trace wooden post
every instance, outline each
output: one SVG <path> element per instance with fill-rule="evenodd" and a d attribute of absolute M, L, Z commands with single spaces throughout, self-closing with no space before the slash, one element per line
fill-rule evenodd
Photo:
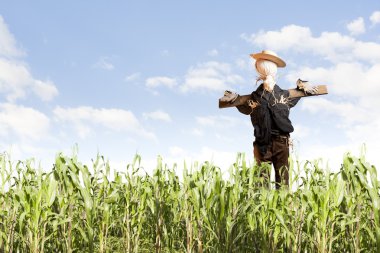
<path fill-rule="evenodd" d="M 289 89 L 289 97 L 292 98 L 304 97 L 315 96 L 321 95 L 328 94 L 327 86 L 325 85 L 318 85 L 318 90 L 316 94 L 308 94 L 301 90 L 297 89 Z M 234 107 L 245 104 L 251 97 L 251 95 L 240 95 L 233 103 L 221 101 L 221 97 L 219 100 L 219 108 L 223 108 Z"/>

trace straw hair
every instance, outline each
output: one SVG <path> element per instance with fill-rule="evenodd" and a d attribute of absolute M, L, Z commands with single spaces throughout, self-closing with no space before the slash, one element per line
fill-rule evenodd
<path fill-rule="evenodd" d="M 278 67 L 285 67 L 286 65 L 285 61 L 284 61 L 274 52 L 270 50 L 264 50 L 260 53 L 252 54 L 249 55 L 252 57 L 257 60 L 261 59 L 268 60 L 274 62 L 277 66 Z"/>
<path fill-rule="evenodd" d="M 268 60 L 258 59 L 255 64 L 256 70 L 259 75 L 260 76 L 256 79 L 259 80 L 263 80 L 264 88 L 265 89 L 269 91 L 272 91 L 274 86 L 276 82 L 277 66 L 277 64 L 271 61 Z"/>

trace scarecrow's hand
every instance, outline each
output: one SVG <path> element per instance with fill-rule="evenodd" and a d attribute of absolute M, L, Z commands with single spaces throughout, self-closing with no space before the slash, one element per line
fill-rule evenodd
<path fill-rule="evenodd" d="M 308 81 L 304 81 L 300 79 L 298 79 L 296 83 L 297 83 L 297 87 L 299 90 L 303 90 L 305 93 L 310 94 L 317 94 L 318 92 L 318 88 L 319 87 L 310 85 Z"/>
<path fill-rule="evenodd" d="M 226 90 L 224 93 L 224 95 L 220 100 L 224 102 L 227 102 L 232 103 L 237 99 L 239 95 L 237 93 Z"/>

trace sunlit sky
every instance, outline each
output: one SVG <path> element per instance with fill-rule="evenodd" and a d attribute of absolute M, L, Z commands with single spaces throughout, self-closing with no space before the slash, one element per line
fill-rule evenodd
<path fill-rule="evenodd" d="M 59 151 L 71 156 L 73 146 L 78 145 L 80 161 L 88 161 L 99 153 L 110 160 L 115 169 L 121 170 L 131 161 L 136 153 L 140 155 L 147 170 L 152 168 L 159 154 L 168 164 L 208 160 L 225 169 L 233 163 L 238 152 L 244 152 L 248 161 L 252 161 L 253 129 L 248 116 L 239 113 L 235 108 L 218 109 L 218 100 L 226 89 L 247 95 L 256 89 L 254 60 L 248 55 L 266 49 L 273 50 L 286 61 L 287 67 L 279 70 L 278 85 L 283 88 L 293 88 L 298 78 L 317 84 L 328 85 L 329 95 L 304 98 L 290 112 L 295 131 L 292 135 L 294 145 L 292 155 L 303 161 L 322 158 L 334 170 L 339 169 L 344 152 L 350 152 L 359 156 L 362 145 L 366 144 L 367 161 L 380 167 L 380 1 L 297 1 L 199 1 L 41 1 L 12 1 L 2 1 L 0 8 L 0 151 L 10 153 L 14 161 L 33 157 L 45 167 L 50 168 Z"/>

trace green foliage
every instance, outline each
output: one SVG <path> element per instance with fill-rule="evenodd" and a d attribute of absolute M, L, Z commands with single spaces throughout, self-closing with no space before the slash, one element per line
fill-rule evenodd
<path fill-rule="evenodd" d="M 176 173 L 177 165 L 170 168 L 158 157 L 157 166 L 151 175 L 144 172 L 140 165 L 141 159 L 138 155 L 127 167 L 125 171 L 111 171 L 109 164 L 102 156 L 98 156 L 89 167 L 79 162 L 76 156 L 70 157 L 58 154 L 51 172 L 34 167 L 34 160 L 13 163 L 6 155 L 0 157 L 0 252 L 289 252 L 380 252 L 380 188 L 376 168 L 366 162 L 363 156 L 358 158 L 348 154 L 344 156 L 340 170 L 335 173 L 322 169 L 318 162 L 301 164 L 292 161 L 290 188 L 275 189 L 267 185 L 259 175 L 266 167 L 250 166 L 246 164 L 244 155 L 238 154 L 236 161 L 230 168 L 229 176 L 223 175 L 220 169 L 208 162 L 200 164 L 185 165 L 181 177 Z"/>

